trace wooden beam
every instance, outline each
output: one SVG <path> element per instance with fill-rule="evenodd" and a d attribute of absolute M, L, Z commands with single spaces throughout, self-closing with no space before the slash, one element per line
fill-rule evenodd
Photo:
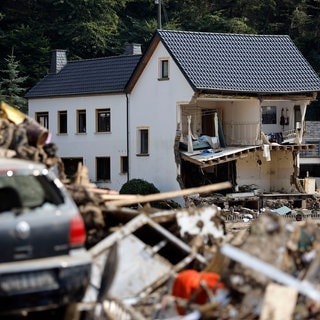
<path fill-rule="evenodd" d="M 223 183 L 212 184 L 194 188 L 184 189 L 176 191 L 167 192 L 147 195 L 145 196 L 141 195 L 137 195 L 133 198 L 120 200 L 108 201 L 106 204 L 110 206 L 125 206 L 134 204 L 139 203 L 143 203 L 162 200 L 169 199 L 182 196 L 185 196 L 198 193 L 206 193 L 226 189 L 232 187 L 232 184 L 229 182 L 221 182 Z"/>

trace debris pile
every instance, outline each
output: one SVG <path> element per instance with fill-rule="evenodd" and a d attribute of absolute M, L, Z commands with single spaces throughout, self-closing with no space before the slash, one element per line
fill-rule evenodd
<path fill-rule="evenodd" d="M 87 234 L 87 248 L 93 258 L 91 283 L 82 302 L 73 308 L 73 314 L 68 319 L 89 319 L 145 320 L 150 319 L 204 319 L 287 320 L 320 319 L 320 248 L 319 243 L 320 237 L 318 221 L 306 218 L 299 222 L 280 214 L 279 208 L 287 207 L 290 213 L 296 209 L 292 200 L 265 200 L 264 209 L 246 207 L 238 197 L 234 204 L 221 195 L 212 193 L 231 187 L 226 183 L 145 196 L 135 195 L 119 195 L 116 191 L 99 189 L 88 181 L 85 167 L 79 166 L 75 180 L 70 181 L 66 179 L 62 162 L 56 154 L 57 149 L 49 140 L 49 133 L 25 115 L 21 115 L 2 102 L 0 117 L 0 150 L 2 156 L 17 157 L 45 163 L 50 168 L 57 166 L 61 179 L 77 204 L 85 222 Z M 152 208 L 149 204 L 154 201 L 172 198 L 177 196 L 185 196 L 189 207 L 165 211 Z M 305 209 L 311 211 L 320 207 L 316 198 L 307 198 Z M 247 221 L 243 227 L 230 227 L 230 216 Z M 250 194 L 249 202 L 256 199 L 256 194 Z M 130 209 L 131 204 L 139 204 L 138 209 Z"/>

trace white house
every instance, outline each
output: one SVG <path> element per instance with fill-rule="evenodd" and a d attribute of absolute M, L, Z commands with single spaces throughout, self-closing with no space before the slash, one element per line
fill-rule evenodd
<path fill-rule="evenodd" d="M 89 170 L 91 180 L 96 182 L 102 186 L 117 189 L 127 181 L 127 150 L 128 114 L 127 103 L 128 97 L 124 90 L 126 84 L 141 56 L 141 47 L 137 45 L 132 45 L 127 47 L 125 54 L 119 56 L 85 60 L 67 61 L 66 50 L 55 50 L 52 54 L 50 72 L 26 94 L 29 104 L 29 115 L 49 129 L 52 141 L 58 146 L 58 154 L 64 162 L 66 173 L 70 176 L 75 173 L 79 162 L 83 163 Z"/>
<path fill-rule="evenodd" d="M 136 65 L 126 74 L 128 82 L 116 92 L 99 86 L 102 81 L 115 82 L 114 78 L 121 73 L 122 61 L 127 61 L 127 56 L 105 58 L 118 60 L 115 73 L 101 73 L 91 65 L 98 59 L 69 62 L 59 72 L 49 74 L 27 93 L 29 101 L 29 115 L 40 121 L 46 121 L 44 115 L 49 113 L 49 129 L 67 166 L 76 159 L 81 159 L 88 168 L 91 180 L 105 187 L 119 189 L 124 182 L 133 178 L 141 178 L 153 183 L 162 191 L 168 191 L 227 180 L 232 182 L 235 190 L 242 185 L 255 185 L 265 192 L 289 192 L 300 191 L 299 178 L 299 152 L 312 149 L 315 145 L 303 144 L 304 120 L 307 106 L 315 100 L 320 88 L 320 79 L 287 35 L 261 35 L 227 34 L 157 30 L 148 48 L 141 58 L 134 60 Z M 97 126 L 100 112 L 111 118 L 107 132 L 100 133 Z M 86 73 L 78 74 L 69 69 L 72 64 L 82 65 Z M 86 113 L 85 132 L 79 132 L 83 109 Z M 67 117 L 65 132 L 60 132 L 64 117 Z M 100 80 L 92 82 L 95 72 Z"/>

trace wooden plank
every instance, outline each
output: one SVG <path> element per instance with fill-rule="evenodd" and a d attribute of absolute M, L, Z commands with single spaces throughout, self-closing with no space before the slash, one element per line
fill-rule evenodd
<path fill-rule="evenodd" d="M 270 283 L 267 287 L 266 292 L 264 298 L 262 309 L 259 320 L 291 320 L 293 315 L 294 310 L 296 305 L 298 293 L 296 289 L 291 287 L 282 286 L 274 283 Z"/>
<path fill-rule="evenodd" d="M 109 200 L 107 201 L 116 200 L 133 199 L 137 196 L 133 195 L 119 194 L 102 194 L 101 197 L 104 200 Z"/>
<path fill-rule="evenodd" d="M 207 193 L 224 189 L 231 188 L 232 184 L 229 182 L 224 182 L 220 183 L 214 184 L 198 187 L 196 188 L 191 188 L 174 191 L 155 194 L 145 195 L 147 196 L 140 195 L 136 195 L 135 198 L 119 200 L 109 201 L 106 205 L 115 206 L 125 206 L 134 204 L 139 203 L 143 203 L 162 200 L 169 199 L 177 197 L 185 196 L 198 193 Z"/>

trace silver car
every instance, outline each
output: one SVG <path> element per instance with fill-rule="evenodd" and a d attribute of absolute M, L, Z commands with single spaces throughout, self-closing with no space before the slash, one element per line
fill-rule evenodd
<path fill-rule="evenodd" d="M 62 306 L 79 301 L 83 298 L 90 279 L 91 267 L 91 258 L 85 247 L 86 236 L 84 223 L 77 207 L 63 185 L 53 172 L 47 169 L 44 165 L 20 159 L 0 158 L 0 314 L 5 313 L 48 309 Z"/>

